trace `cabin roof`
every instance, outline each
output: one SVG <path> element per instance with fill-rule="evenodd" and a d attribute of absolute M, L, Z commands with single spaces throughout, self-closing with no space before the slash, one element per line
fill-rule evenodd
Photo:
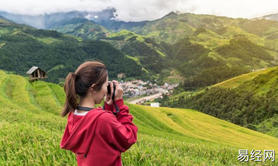
<path fill-rule="evenodd" d="M 36 66 L 34 66 L 30 68 L 26 73 L 27 74 L 31 74 L 36 70 L 39 68 Z"/>

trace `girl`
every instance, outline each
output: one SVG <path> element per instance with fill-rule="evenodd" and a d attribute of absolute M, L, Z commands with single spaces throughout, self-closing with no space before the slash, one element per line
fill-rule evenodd
<path fill-rule="evenodd" d="M 113 86 L 112 82 L 108 82 L 108 72 L 104 64 L 96 61 L 87 61 L 79 66 L 74 73 L 69 73 L 66 78 L 64 88 L 66 95 L 66 100 L 62 114 L 63 117 L 68 114 L 67 124 L 60 145 L 61 148 L 74 152 L 76 156 L 78 166 L 121 166 L 121 152 L 125 152 L 132 145 L 136 142 L 138 129 L 132 122 L 133 118 L 129 111 L 128 107 L 123 103 L 123 91 L 118 82 L 113 80 L 115 87 L 115 97 L 113 101 L 112 97 L 113 91 Z M 105 103 L 103 109 L 101 107 L 95 108 L 95 104 L 100 104 L 106 95 Z M 107 89 L 110 83 L 111 92 L 108 96 Z"/>

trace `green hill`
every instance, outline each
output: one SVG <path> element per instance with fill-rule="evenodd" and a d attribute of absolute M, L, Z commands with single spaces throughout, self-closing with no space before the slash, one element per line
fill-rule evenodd
<path fill-rule="evenodd" d="M 88 22 L 81 24 L 69 23 L 61 26 L 55 29 L 62 32 L 66 29 L 66 33 L 77 36 L 82 36 L 86 39 L 90 38 L 97 39 L 96 34 L 101 34 L 105 33 L 105 37 L 101 35 L 98 39 L 112 44 L 115 48 L 119 49 L 128 56 L 133 58 L 149 72 L 152 73 L 153 78 L 157 78 L 162 82 L 168 81 L 172 74 L 175 73 L 176 82 L 181 82 L 180 87 L 184 90 L 190 90 L 211 85 L 250 71 L 262 68 L 274 66 L 278 64 L 278 54 L 277 50 L 278 32 L 278 23 L 274 21 L 259 19 L 247 20 L 249 19 L 235 19 L 210 15 L 202 15 L 187 13 L 181 14 L 172 12 L 167 15 L 159 19 L 145 22 L 137 26 L 130 27 L 128 30 L 121 28 L 114 32 L 109 31 L 104 28 L 96 28 L 91 33 L 87 27 Z M 98 26 L 91 22 L 91 26 Z"/>
<path fill-rule="evenodd" d="M 161 83 L 170 81 L 175 82 L 181 82 L 180 88 L 184 90 L 190 90 L 215 84 L 238 75 L 262 68 L 275 66 L 278 65 L 278 22 L 264 19 L 236 19 L 211 15 L 184 13 L 178 13 L 172 12 L 159 19 L 151 21 L 137 22 L 126 22 L 114 20 L 107 20 L 104 22 L 94 22 L 80 17 L 72 13 L 64 13 L 66 19 L 56 20 L 52 27 L 53 29 L 63 33 L 76 36 L 78 40 L 85 40 L 91 39 L 110 43 L 115 48 L 120 50 L 119 55 L 129 59 L 126 62 L 136 63 L 143 71 L 138 71 L 131 74 L 135 76 L 138 72 L 142 75 L 147 74 L 149 79 L 153 80 L 157 80 Z M 57 43 L 57 38 L 48 37 L 38 39 L 48 44 L 53 43 Z M 49 70 L 56 74 L 58 68 L 64 67 L 59 63 L 52 66 Z M 73 42 L 69 44 L 72 49 L 77 50 L 76 45 L 83 42 L 79 41 L 79 43 Z M 56 48 L 51 54 L 57 54 L 64 51 Z M 113 50 L 108 46 L 102 48 L 108 50 Z M 0 43 L 0 47 L 5 47 L 4 43 Z M 175 80 L 171 80 L 173 72 Z M 105 43 L 98 42 L 101 46 Z M 107 54 L 101 51 L 99 54 Z M 46 32 L 37 31 L 41 34 Z M 102 56 L 98 55 L 97 58 L 102 58 Z M 43 53 L 49 51 L 44 49 Z M 8 67 L 3 69 L 11 70 Z M 125 72 L 133 71 L 133 69 Z"/>
<path fill-rule="evenodd" d="M 176 70 L 183 79 L 181 86 L 184 90 L 195 89 L 217 83 L 241 74 L 250 72 L 250 71 L 262 68 L 275 66 L 278 62 L 277 42 L 278 22 L 266 20 L 235 19 L 210 15 L 200 15 L 188 13 L 183 14 L 179 14 L 172 12 L 160 19 L 148 22 L 143 27 L 130 29 L 141 35 L 154 38 L 159 45 L 162 42 L 171 46 L 167 53 L 170 65 L 175 70 Z"/>
<path fill-rule="evenodd" d="M 155 78 L 157 74 L 161 73 L 161 70 L 165 68 L 169 64 L 166 64 L 166 57 L 165 48 L 158 44 L 151 38 L 147 38 L 143 36 L 127 30 L 123 30 L 118 32 L 113 32 L 109 31 L 103 27 L 91 21 L 84 19 L 74 19 L 59 25 L 53 28 L 53 29 L 63 33 L 79 37 L 85 40 L 91 39 L 104 41 L 111 44 L 115 48 L 119 50 L 127 56 L 136 61 L 138 65 L 143 66 L 144 70 L 145 71 Z"/>
<path fill-rule="evenodd" d="M 186 109 L 176 109 L 163 107 L 157 108 L 146 106 L 132 105 L 128 105 L 131 113 L 134 117 L 134 123 L 139 127 L 138 140 L 127 152 L 122 155 L 123 165 L 221 165 L 246 165 L 246 163 L 240 163 L 237 159 L 238 149 L 258 150 L 271 149 L 278 150 L 278 139 L 216 118 L 194 110 Z M 40 81 L 29 83 L 25 77 L 0 71 L 0 165 L 76 165 L 75 157 L 72 153 L 60 149 L 59 145 L 64 129 L 66 123 L 66 119 L 59 116 L 61 110 L 65 99 L 63 88 L 55 84 Z M 259 162 L 249 161 L 250 165 L 258 165 Z M 268 161 L 269 164 L 275 165 L 276 162 L 272 162 Z"/>
<path fill-rule="evenodd" d="M 254 130 L 257 130 L 270 135 L 278 137 L 278 100 L 277 96 L 278 88 L 278 67 L 273 67 L 271 68 L 263 69 L 246 74 L 241 75 L 217 84 L 211 86 L 202 90 L 193 92 L 184 92 L 173 96 L 169 98 L 164 99 L 164 104 L 170 106 L 174 107 L 193 108 L 214 116 Z"/>
<path fill-rule="evenodd" d="M 74 37 L 53 31 L 47 30 L 40 30 L 26 26 L 13 23 L 0 18 L 0 68 L 6 70 L 15 72 L 19 74 L 24 75 L 33 66 L 38 66 L 47 72 L 48 76 L 48 81 L 57 82 L 62 82 L 68 72 L 72 72 L 82 63 L 87 60 L 99 60 L 106 64 L 109 71 L 110 78 L 117 78 L 117 73 L 125 73 L 126 77 L 144 78 L 148 77 L 148 74 L 142 70 L 142 66 L 138 65 L 133 59 L 126 56 L 121 52 L 105 42 L 89 40 L 81 41 Z"/>
<path fill-rule="evenodd" d="M 56 30 L 59 32 L 66 34 L 74 35 L 75 36 L 86 39 L 92 39 L 97 40 L 103 38 L 105 38 L 108 32 L 105 28 L 93 22 L 86 19 L 76 18 L 77 19 L 72 19 L 64 21 L 59 23 L 59 25 L 54 26 L 50 29 Z"/>
<path fill-rule="evenodd" d="M 257 44 L 267 46 L 267 40 L 272 40 L 276 43 L 277 35 L 277 28 L 278 22 L 269 20 L 261 19 L 237 19 L 226 17 L 211 15 L 202 14 L 182 13 L 178 13 L 172 12 L 159 19 L 151 21 L 146 22 L 143 27 L 135 27 L 130 30 L 139 34 L 149 36 L 154 38 L 158 41 L 164 41 L 168 43 L 173 43 L 177 42 L 182 39 L 192 36 L 197 35 L 198 41 L 194 42 L 201 42 L 207 46 L 207 47 L 211 47 L 216 44 L 224 44 L 230 39 L 234 37 L 234 35 L 241 34 L 248 36 L 251 40 L 253 42 Z M 214 40 L 205 40 L 209 38 Z"/>
<path fill-rule="evenodd" d="M 127 55 L 137 60 L 140 65 L 144 66 L 145 69 L 153 74 L 161 74 L 162 69 L 168 68 L 169 63 L 166 62 L 167 60 L 166 54 L 164 48 L 160 45 L 150 38 L 146 38 L 146 37 L 127 30 L 122 30 L 122 31 L 115 33 L 109 33 L 109 35 L 104 39 L 101 40 L 107 42 L 108 42 L 116 48 L 120 50 Z"/>

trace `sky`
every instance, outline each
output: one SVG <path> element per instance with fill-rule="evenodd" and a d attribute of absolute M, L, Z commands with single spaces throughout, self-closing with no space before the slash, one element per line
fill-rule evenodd
<path fill-rule="evenodd" d="M 75 10 L 84 11 L 99 11 L 108 8 L 115 8 L 117 11 L 117 20 L 132 21 L 153 20 L 162 17 L 172 11 L 178 11 L 182 13 L 210 14 L 214 15 L 231 17 L 236 18 L 252 18 L 274 13 L 278 13 L 278 0 L 0 0 L 0 10 L 15 13 L 33 15 L 56 12 L 63 12 Z"/>

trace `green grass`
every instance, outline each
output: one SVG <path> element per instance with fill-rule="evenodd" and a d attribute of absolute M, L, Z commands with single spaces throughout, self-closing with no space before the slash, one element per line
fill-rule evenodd
<path fill-rule="evenodd" d="M 61 108 L 61 104 L 57 96 L 54 92 L 49 86 L 49 83 L 44 82 L 40 81 L 36 81 L 38 82 L 34 82 L 33 85 L 34 91 L 35 89 L 34 97 L 39 105 L 40 105 L 43 110 L 53 113 L 57 115 L 59 115 L 59 109 Z"/>
<path fill-rule="evenodd" d="M 226 97 L 224 96 L 218 96 L 218 99 L 212 100 L 210 102 L 210 98 L 213 98 L 214 94 L 209 92 L 215 88 L 221 88 L 223 92 L 226 90 L 236 90 L 241 97 L 243 106 L 248 108 L 252 113 L 259 109 L 262 109 L 262 112 L 267 112 L 271 109 L 277 110 L 276 104 L 277 100 L 278 74 L 278 67 L 265 68 L 245 74 L 240 75 L 224 81 L 202 89 L 194 91 L 185 91 L 172 96 L 168 99 L 173 103 L 178 103 L 182 99 L 186 100 L 197 95 L 201 95 L 198 98 L 205 101 L 200 102 L 205 105 L 205 108 L 199 110 L 202 111 L 206 108 L 210 109 L 212 107 L 211 102 L 216 102 Z M 272 136 L 278 137 L 278 129 L 277 131 L 278 123 L 278 118 L 277 113 L 272 115 L 272 114 L 265 118 L 257 113 L 253 113 L 253 117 L 259 116 L 264 119 L 258 122 L 252 122 L 253 128 L 258 131 Z M 242 97 L 247 94 L 251 95 L 253 99 L 260 98 L 261 104 L 260 102 L 260 106 L 256 106 L 252 108 L 247 106 L 252 106 L 248 103 L 248 99 L 243 97 Z M 214 104 L 217 108 L 221 109 L 230 101 L 221 101 L 222 103 L 218 105 Z M 228 120 L 232 120 L 234 115 L 236 115 L 236 112 L 231 112 L 231 116 L 226 117 L 227 121 Z M 240 97 L 239 96 L 233 100 L 235 104 L 241 105 L 239 101 Z M 223 111 L 228 112 L 232 106 L 230 106 Z M 192 108 L 197 108 L 198 104 L 194 104 L 196 106 Z M 230 97 L 234 93 L 230 92 Z M 239 112 L 241 112 L 244 108 L 240 109 Z M 193 99 L 195 102 L 199 99 Z M 205 96 L 209 94 L 212 96 Z M 224 119 L 225 117 L 220 117 Z M 251 125 L 251 122 L 248 123 Z"/>
<path fill-rule="evenodd" d="M 37 40 L 42 42 L 46 44 L 51 44 L 55 42 L 59 42 L 60 40 L 50 37 L 47 37 L 43 38 L 37 38 Z"/>
<path fill-rule="evenodd" d="M 247 165 L 237 161 L 238 148 L 251 150 L 252 149 L 260 150 L 269 149 L 273 149 L 278 150 L 278 139 L 258 132 L 241 127 L 194 110 L 184 109 L 176 109 L 163 107 L 157 108 L 128 104 L 131 113 L 134 117 L 134 122 L 138 127 L 138 141 L 127 152 L 122 154 L 123 165 L 192 165 Z M 66 124 L 66 118 L 63 118 L 58 115 L 61 111 L 64 100 L 64 95 L 63 88 L 54 84 L 40 81 L 29 83 L 26 78 L 0 71 L 0 165 L 6 166 L 15 165 L 76 165 L 75 155 L 70 152 L 59 148 L 60 141 Z M 255 161 L 250 161 L 248 165 L 255 165 Z M 274 162 L 268 164 L 275 164 Z"/>
<path fill-rule="evenodd" d="M 269 72 L 269 71 L 277 69 L 277 67 L 271 67 L 273 68 L 269 68 L 260 70 L 245 74 L 240 75 L 224 81 L 219 83 L 212 86 L 210 87 L 214 87 L 218 86 L 216 87 L 231 88 L 235 88 L 239 86 L 241 84 L 247 81 L 251 80 L 260 74 L 263 74 Z"/>

